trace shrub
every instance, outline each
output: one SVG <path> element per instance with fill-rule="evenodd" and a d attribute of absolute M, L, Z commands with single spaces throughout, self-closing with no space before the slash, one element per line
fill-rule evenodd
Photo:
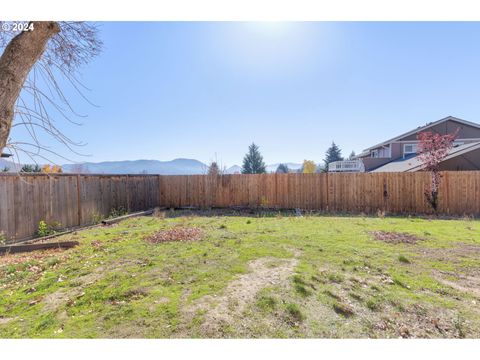
<path fill-rule="evenodd" d="M 112 208 L 109 213 L 108 218 L 115 218 L 128 214 L 128 212 L 124 207 L 121 207 L 117 208 Z"/>
<path fill-rule="evenodd" d="M 53 227 L 45 222 L 46 221 L 42 220 L 39 223 L 37 233 L 36 232 L 37 237 L 43 237 L 51 235 L 55 233 L 55 231 Z"/>
<path fill-rule="evenodd" d="M 400 255 L 398 258 L 399 261 L 406 264 L 410 264 L 411 263 L 409 259 L 403 255 Z"/>

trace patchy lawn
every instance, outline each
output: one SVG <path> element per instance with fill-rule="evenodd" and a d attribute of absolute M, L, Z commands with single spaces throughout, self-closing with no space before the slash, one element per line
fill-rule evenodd
<path fill-rule="evenodd" d="M 79 240 L 81 246 L 65 251 L 56 250 L 0 257 L 0 338 L 93 338 L 262 337 L 296 338 L 301 337 L 353 338 L 428 337 L 441 338 L 480 337 L 480 220 L 431 220 L 412 218 L 388 218 L 311 216 L 180 216 L 177 212 L 166 217 L 149 217 L 130 219 L 112 226 L 95 228 L 63 236 L 62 240 Z"/>

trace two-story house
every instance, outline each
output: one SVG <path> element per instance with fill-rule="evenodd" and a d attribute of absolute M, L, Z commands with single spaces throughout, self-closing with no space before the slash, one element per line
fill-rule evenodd
<path fill-rule="evenodd" d="M 329 164 L 329 171 L 338 172 L 409 172 L 422 170 L 422 164 L 418 159 L 417 151 L 418 145 L 417 135 L 421 132 L 428 131 L 444 135 L 453 133 L 458 130 L 454 146 L 440 165 L 441 170 L 480 170 L 480 124 L 475 123 L 449 116 L 395 137 L 366 149 L 352 160 L 346 161 L 340 161 Z"/>

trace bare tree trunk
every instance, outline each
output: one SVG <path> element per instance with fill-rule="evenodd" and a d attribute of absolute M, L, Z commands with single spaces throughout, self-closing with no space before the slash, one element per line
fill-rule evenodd
<path fill-rule="evenodd" d="M 3 149 L 6 146 L 13 120 L 15 103 L 19 95 L 28 74 L 33 66 L 43 53 L 49 39 L 60 31 L 58 23 L 49 21 L 51 22 L 34 22 L 34 30 L 23 32 L 13 38 L 5 49 L 0 59 L 0 154 Z"/>

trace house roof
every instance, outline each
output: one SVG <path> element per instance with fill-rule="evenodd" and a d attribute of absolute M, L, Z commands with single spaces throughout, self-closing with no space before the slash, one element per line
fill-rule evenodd
<path fill-rule="evenodd" d="M 411 135 L 428 128 L 447 121 L 454 121 L 463 124 L 475 127 L 480 129 L 480 124 L 475 123 L 471 122 L 451 116 L 446 117 L 441 119 L 434 122 L 428 123 L 426 125 L 418 127 L 415 129 L 400 135 L 368 148 L 363 151 L 368 153 L 368 151 L 390 143 Z"/>
<path fill-rule="evenodd" d="M 411 172 L 420 170 L 424 167 L 422 163 L 419 159 L 419 155 L 411 154 L 410 156 L 393 161 L 371 171 L 372 172 Z M 468 143 L 454 147 L 450 150 L 448 154 L 443 161 L 445 161 L 475 150 L 480 149 L 480 142 L 476 142 L 472 143 Z"/>

